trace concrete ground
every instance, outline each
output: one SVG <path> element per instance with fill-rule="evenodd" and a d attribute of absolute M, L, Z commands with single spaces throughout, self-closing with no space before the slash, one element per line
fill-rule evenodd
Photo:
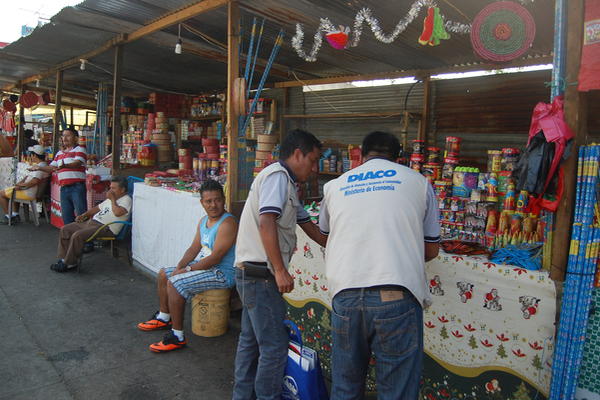
<path fill-rule="evenodd" d="M 148 345 L 161 339 L 165 331 L 143 332 L 136 328 L 137 323 L 150 317 L 158 307 L 154 279 L 129 266 L 126 261 L 113 259 L 107 250 L 101 249 L 85 256 L 81 273 L 72 272 L 60 274 L 48 269 L 56 257 L 57 229 L 43 222 L 38 229 L 28 222 L 12 227 L 0 225 L 0 316 L 5 334 L 0 340 L 0 399 L 22 400 L 43 399 L 186 399 L 221 400 L 231 398 L 234 358 L 239 328 L 239 314 L 234 314 L 227 334 L 217 338 L 203 338 L 191 334 L 189 306 L 186 315 L 187 348 L 166 354 L 154 354 L 148 350 Z"/>

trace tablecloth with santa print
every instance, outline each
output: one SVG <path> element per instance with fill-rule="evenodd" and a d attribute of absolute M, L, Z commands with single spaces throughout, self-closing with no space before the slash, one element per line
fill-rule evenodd
<path fill-rule="evenodd" d="M 555 286 L 545 271 L 531 271 L 513 266 L 490 263 L 485 257 L 458 256 L 441 253 L 438 257 L 426 264 L 427 282 L 433 303 L 424 313 L 425 364 L 420 397 L 428 400 L 457 398 L 462 399 L 542 399 L 548 396 L 551 373 L 556 305 Z M 325 375 L 330 376 L 330 354 L 331 350 L 330 317 L 331 301 L 325 276 L 324 261 L 325 251 L 309 239 L 299 228 L 297 248 L 290 264 L 290 271 L 295 281 L 295 290 L 285 296 L 288 306 L 289 317 L 297 323 L 302 330 L 305 343 L 319 352 Z M 370 368 L 368 390 L 375 391 L 374 368 Z"/>

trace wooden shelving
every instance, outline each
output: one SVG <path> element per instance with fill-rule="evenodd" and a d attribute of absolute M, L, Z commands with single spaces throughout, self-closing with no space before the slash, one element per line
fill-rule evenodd
<path fill-rule="evenodd" d="M 323 171 L 319 171 L 318 173 L 319 175 L 336 176 L 340 176 L 344 173 L 335 172 Z"/>
<path fill-rule="evenodd" d="M 181 118 L 182 120 L 193 121 L 198 121 L 217 120 L 224 119 L 224 115 L 212 115 L 208 116 L 201 117 L 187 118 Z"/>
<path fill-rule="evenodd" d="M 283 119 L 316 119 L 320 118 L 323 119 L 327 118 L 331 119 L 340 118 L 362 118 L 377 117 L 381 118 L 392 117 L 402 117 L 404 112 L 398 111 L 391 111 L 389 112 L 361 113 L 334 113 L 312 114 L 287 114 L 283 115 Z M 412 112 L 408 114 L 412 117 L 419 116 L 421 114 Z"/>

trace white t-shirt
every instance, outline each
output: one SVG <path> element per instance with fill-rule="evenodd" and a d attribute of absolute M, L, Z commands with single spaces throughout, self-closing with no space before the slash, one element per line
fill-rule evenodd
<path fill-rule="evenodd" d="M 114 214 L 112 210 L 112 203 L 110 199 L 107 199 L 98 205 L 100 211 L 93 216 L 93 220 L 94 220 L 102 224 L 106 224 L 117 221 L 127 221 L 129 218 L 129 214 L 131 210 L 132 204 L 132 198 L 128 195 L 126 195 L 116 200 L 117 205 L 126 209 L 127 213 L 119 217 Z M 123 226 L 123 224 L 115 224 L 108 226 L 114 235 L 117 235 Z"/>
<path fill-rule="evenodd" d="M 35 178 L 42 180 L 48 177 L 49 174 L 43 171 L 28 171 L 27 175 L 26 175 L 24 183 L 28 183 Z M 29 198 L 35 198 L 37 194 L 38 184 L 34 186 L 29 188 L 24 191 Z M 48 165 L 46 162 L 40 162 L 35 165 L 39 167 L 44 167 Z"/>
<path fill-rule="evenodd" d="M 424 265 L 424 242 L 439 242 L 440 229 L 438 220 L 439 212 L 431 186 L 423 176 L 411 169 L 384 159 L 374 158 L 324 185 L 324 197 L 320 211 L 319 227 L 322 232 L 329 235 L 326 250 L 326 274 L 332 297 L 344 289 L 369 287 L 381 285 L 399 285 L 408 289 L 422 305 L 428 296 Z"/>

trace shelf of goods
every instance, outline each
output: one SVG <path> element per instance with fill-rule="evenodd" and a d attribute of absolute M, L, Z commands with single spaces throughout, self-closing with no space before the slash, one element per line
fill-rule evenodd
<path fill-rule="evenodd" d="M 495 264 L 480 256 L 461 256 L 442 253 L 426 265 L 426 273 L 432 305 L 424 311 L 424 334 L 425 362 L 422 389 L 426 399 L 443 398 L 481 399 L 489 397 L 489 389 L 511 395 L 519 390 L 538 394 L 538 400 L 548 396 L 551 373 L 551 363 L 554 346 L 554 331 L 556 295 L 554 284 L 546 271 L 530 271 L 516 266 Z M 331 302 L 325 271 L 325 250 L 309 239 L 302 229 L 297 227 L 297 250 L 291 260 L 289 270 L 294 280 L 294 290 L 284 296 L 287 302 L 289 316 L 301 327 L 304 343 L 318 351 L 326 376 L 331 374 Z M 374 368 L 370 368 L 368 390 L 374 390 Z"/>

